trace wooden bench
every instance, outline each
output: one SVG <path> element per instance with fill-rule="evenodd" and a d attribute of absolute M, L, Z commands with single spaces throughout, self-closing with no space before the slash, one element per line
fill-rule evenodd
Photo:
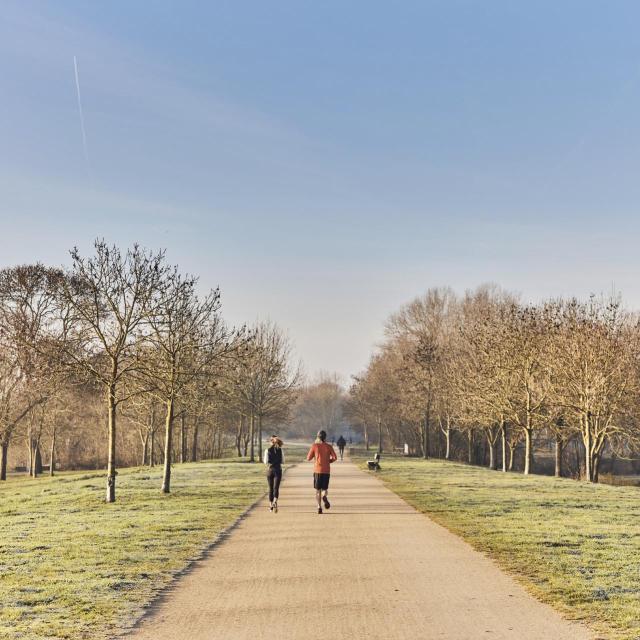
<path fill-rule="evenodd" d="M 367 461 L 367 465 L 369 470 L 379 471 L 380 470 L 380 466 L 379 462 L 380 458 L 380 453 L 376 453 L 373 460 L 371 460 Z"/>

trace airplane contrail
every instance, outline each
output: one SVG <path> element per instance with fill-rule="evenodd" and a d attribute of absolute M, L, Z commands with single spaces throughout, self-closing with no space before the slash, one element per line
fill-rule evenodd
<path fill-rule="evenodd" d="M 84 153 L 88 170 L 89 168 L 89 158 L 85 126 L 81 98 L 80 86 L 77 59 L 75 54 L 73 58 L 74 62 L 75 78 L 77 93 L 77 97 L 80 120 L 81 129 Z"/>

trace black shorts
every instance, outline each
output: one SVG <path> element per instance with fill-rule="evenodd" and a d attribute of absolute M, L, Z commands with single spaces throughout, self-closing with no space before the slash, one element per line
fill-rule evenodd
<path fill-rule="evenodd" d="M 314 488 L 317 490 L 328 490 L 329 486 L 330 474 L 328 473 L 314 473 Z"/>

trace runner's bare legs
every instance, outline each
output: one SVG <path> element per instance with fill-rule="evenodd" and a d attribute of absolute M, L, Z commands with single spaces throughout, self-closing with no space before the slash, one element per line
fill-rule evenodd
<path fill-rule="evenodd" d="M 316 490 L 316 499 L 317 505 L 319 509 L 322 509 L 323 505 L 323 500 L 325 497 L 328 501 L 328 490 Z"/>

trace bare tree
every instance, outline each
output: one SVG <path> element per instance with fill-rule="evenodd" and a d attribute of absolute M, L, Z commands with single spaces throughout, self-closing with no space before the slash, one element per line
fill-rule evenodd
<path fill-rule="evenodd" d="M 567 422 L 580 433 L 584 449 L 584 473 L 586 481 L 597 482 L 601 456 L 608 441 L 613 438 L 625 440 L 632 431 L 626 416 L 638 393 L 637 365 L 640 349 L 637 321 L 623 310 L 619 298 L 603 299 L 592 297 L 587 303 L 575 300 L 557 301 L 548 305 L 554 317 L 556 329 L 553 342 L 554 402 Z"/>
<path fill-rule="evenodd" d="M 163 408 L 160 404 L 156 395 L 148 391 L 143 381 L 143 388 L 138 392 L 131 393 L 129 398 L 122 408 L 121 414 L 125 417 L 136 427 L 140 440 L 141 447 L 140 456 L 140 465 L 147 465 L 152 468 L 155 464 L 156 438 L 161 422 Z"/>
<path fill-rule="evenodd" d="M 163 289 L 163 282 L 167 273 L 163 252 L 153 253 L 136 246 L 122 254 L 118 248 L 98 239 L 94 244 L 95 254 L 88 258 L 81 256 L 77 248 L 71 252 L 72 266 L 67 278 L 62 279 L 58 290 L 61 310 L 61 330 L 64 334 L 64 361 L 69 368 L 83 371 L 97 382 L 104 389 L 108 420 L 108 445 L 106 502 L 114 502 L 116 497 L 116 434 L 118 406 L 130 397 L 125 385 L 126 380 L 140 371 L 139 347 L 148 325 L 148 319 L 163 299 L 158 295 Z"/>
<path fill-rule="evenodd" d="M 215 368 L 223 358 L 233 356 L 241 346 L 240 333 L 229 330 L 225 325 L 220 314 L 220 290 L 214 290 L 200 300 L 195 293 L 196 278 L 182 276 L 175 270 L 168 275 L 164 289 L 157 293 L 158 301 L 154 306 L 155 312 L 149 315 L 149 322 L 152 329 L 148 339 L 156 354 L 145 370 L 145 377 L 151 382 L 151 387 L 165 406 L 164 466 L 163 470 L 162 491 L 169 494 L 170 490 L 174 421 L 177 401 L 181 401 L 186 405 L 188 386 L 201 376 L 214 375 Z M 183 460 L 185 453 L 184 440 L 181 446 Z"/>
<path fill-rule="evenodd" d="M 314 436 L 318 429 L 324 429 L 329 434 L 334 433 L 343 425 L 346 396 L 337 375 L 322 372 L 310 383 L 302 387 L 298 393 L 296 403 L 292 411 L 291 428 L 300 436 L 307 438 Z"/>
<path fill-rule="evenodd" d="M 386 326 L 386 334 L 402 354 L 403 363 L 400 371 L 412 403 L 418 405 L 420 415 L 417 421 L 423 458 L 428 458 L 430 454 L 430 436 L 438 405 L 438 399 L 444 395 L 441 387 L 444 380 L 445 352 L 447 337 L 451 330 L 451 320 L 456 302 L 455 294 L 449 288 L 432 288 L 423 296 L 402 307 L 396 314 L 392 315 Z"/>
<path fill-rule="evenodd" d="M 365 445 L 365 449 L 368 451 L 370 447 L 370 437 L 369 428 L 373 421 L 372 414 L 372 407 L 368 404 L 367 391 L 364 381 L 366 373 L 359 376 L 352 376 L 352 382 L 349 388 L 348 397 L 345 401 L 344 408 L 344 413 L 353 426 L 357 426 L 361 429 Z"/>
<path fill-rule="evenodd" d="M 29 470 L 34 476 L 41 466 L 40 439 L 45 412 L 43 406 L 53 393 L 60 373 L 56 347 L 50 337 L 49 330 L 55 316 L 55 288 L 61 277 L 59 271 L 36 264 L 5 269 L 0 272 L 0 340 L 1 344 L 0 367 L 0 445 L 2 452 L 0 459 L 0 479 L 6 479 L 7 451 L 12 434 L 23 421 L 27 420 L 26 437 L 28 443 L 30 463 Z M 34 413 L 39 406 L 38 416 Z"/>
<path fill-rule="evenodd" d="M 249 417 L 250 461 L 255 462 L 255 443 L 257 439 L 259 458 L 262 454 L 262 432 L 264 419 L 279 415 L 285 415 L 295 398 L 295 391 L 300 378 L 300 368 L 292 365 L 292 346 L 286 334 L 272 322 L 264 322 L 258 324 L 254 331 L 245 356 L 239 361 L 236 373 L 236 388 L 242 399 Z"/>

